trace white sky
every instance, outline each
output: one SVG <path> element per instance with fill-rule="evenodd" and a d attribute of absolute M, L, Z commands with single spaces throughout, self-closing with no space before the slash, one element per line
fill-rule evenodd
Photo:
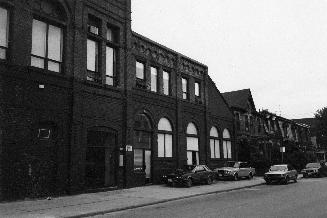
<path fill-rule="evenodd" d="M 221 92 L 250 88 L 252 93 L 257 110 L 264 108 L 290 119 L 297 118 L 312 117 L 317 110 L 327 105 L 327 0 L 132 0 L 132 30 L 202 63 L 208 66 L 210 75 Z"/>

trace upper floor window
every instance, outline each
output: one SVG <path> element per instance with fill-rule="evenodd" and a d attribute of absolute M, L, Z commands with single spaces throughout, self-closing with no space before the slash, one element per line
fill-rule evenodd
<path fill-rule="evenodd" d="M 186 78 L 182 78 L 182 87 L 183 99 L 188 99 L 188 80 Z"/>
<path fill-rule="evenodd" d="M 61 72 L 62 56 L 62 46 L 63 42 L 62 29 L 58 27 L 49 24 L 35 19 L 33 19 L 32 32 L 32 43 L 31 62 L 31 66 L 49 70 L 57 72 Z"/>
<path fill-rule="evenodd" d="M 200 97 L 200 83 L 199 82 L 195 82 L 195 95 L 196 97 Z"/>
<path fill-rule="evenodd" d="M 87 78 L 87 80 L 96 82 L 100 81 L 100 76 L 98 75 L 99 69 L 98 64 L 99 66 L 98 60 L 99 62 L 98 46 L 98 42 L 90 39 L 87 39 L 87 69 L 89 72 Z"/>
<path fill-rule="evenodd" d="M 5 8 L 0 7 L 0 59 L 6 59 L 7 57 L 8 42 L 9 28 L 9 15 L 8 10 L 4 9 Z"/>
<path fill-rule="evenodd" d="M 168 72 L 164 71 L 163 72 L 163 93 L 166 95 L 170 95 L 170 74 Z"/>
<path fill-rule="evenodd" d="M 109 85 L 113 86 L 114 84 L 114 80 L 115 62 L 115 52 L 114 48 L 110 47 L 111 46 L 106 46 L 106 84 Z"/>
<path fill-rule="evenodd" d="M 151 91 L 156 92 L 157 92 L 157 87 L 158 79 L 157 81 L 158 75 L 157 71 L 158 72 L 157 68 L 153 67 L 151 67 Z"/>
<path fill-rule="evenodd" d="M 100 31 L 99 31 L 101 26 L 101 22 L 100 19 L 96 18 L 95 16 L 89 15 L 88 18 L 88 32 L 96 35 L 100 35 Z"/>
<path fill-rule="evenodd" d="M 106 28 L 106 71 L 105 75 L 106 75 L 105 83 L 108 85 L 114 86 L 115 85 L 116 69 L 116 49 L 118 41 L 117 36 L 117 29 L 111 27 L 107 25 Z"/>
<path fill-rule="evenodd" d="M 136 78 L 139 79 L 144 80 L 145 78 L 145 71 L 144 64 L 140 62 L 136 61 Z"/>

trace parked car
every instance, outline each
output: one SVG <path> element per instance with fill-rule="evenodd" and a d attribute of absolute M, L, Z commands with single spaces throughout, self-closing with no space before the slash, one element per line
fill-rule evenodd
<path fill-rule="evenodd" d="M 279 165 L 275 165 L 271 166 L 269 170 L 264 176 L 264 180 L 265 180 L 267 184 L 272 184 L 270 183 L 276 182 L 286 184 L 291 180 L 292 180 L 295 182 L 297 182 L 297 178 L 298 174 L 297 172 L 291 165 L 287 164 L 281 164 Z"/>
<path fill-rule="evenodd" d="M 191 166 L 185 166 L 184 169 L 178 169 L 174 171 L 176 172 L 166 175 L 162 177 L 164 182 L 168 185 L 174 186 L 179 185 L 188 186 L 186 187 L 191 187 L 193 184 L 198 183 L 212 184 L 214 177 L 214 173 L 205 165 L 195 165 Z"/>
<path fill-rule="evenodd" d="M 229 161 L 224 164 L 224 167 L 214 169 L 215 174 L 216 172 L 217 179 L 222 179 L 226 178 L 230 179 L 237 180 L 242 177 L 245 177 L 249 179 L 252 179 L 255 174 L 255 168 L 251 167 L 247 162 L 231 161 Z"/>
<path fill-rule="evenodd" d="M 301 169 L 301 173 L 302 173 L 304 178 L 311 177 L 320 177 L 320 174 L 319 169 L 322 167 L 320 163 L 318 162 L 316 163 L 308 163 L 302 171 Z"/>

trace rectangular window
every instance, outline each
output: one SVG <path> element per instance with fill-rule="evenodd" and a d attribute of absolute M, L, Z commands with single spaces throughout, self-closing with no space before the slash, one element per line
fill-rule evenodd
<path fill-rule="evenodd" d="M 220 151 L 219 140 L 214 139 L 210 139 L 211 156 L 211 158 L 220 158 Z"/>
<path fill-rule="evenodd" d="M 227 159 L 231 159 L 232 157 L 231 145 L 231 141 L 223 141 L 223 148 L 224 158 Z"/>
<path fill-rule="evenodd" d="M 170 76 L 168 72 L 164 71 L 163 72 L 163 93 L 166 95 L 170 95 Z"/>
<path fill-rule="evenodd" d="M 158 84 L 157 77 L 157 68 L 151 67 L 151 91 L 156 92 L 157 92 L 157 82 Z"/>
<path fill-rule="evenodd" d="M 101 21 L 97 18 L 95 16 L 89 15 L 88 18 L 88 32 L 96 35 L 99 35 L 99 30 L 101 26 Z"/>
<path fill-rule="evenodd" d="M 6 59 L 7 57 L 8 42 L 9 28 L 9 18 L 8 20 L 9 15 L 8 10 L 5 9 L 0 7 L 0 59 Z"/>
<path fill-rule="evenodd" d="M 188 80 L 186 78 L 182 78 L 182 87 L 183 99 L 188 99 Z"/>
<path fill-rule="evenodd" d="M 172 157 L 172 135 L 168 134 L 158 134 L 158 157 Z"/>
<path fill-rule="evenodd" d="M 62 59 L 62 29 L 60 28 L 35 19 L 34 18 L 32 29 L 32 43 L 31 62 L 31 66 L 49 70 L 57 72 L 60 72 Z"/>
<path fill-rule="evenodd" d="M 200 96 L 200 84 L 197 82 L 195 82 L 195 96 L 198 97 Z"/>
<path fill-rule="evenodd" d="M 106 40 L 110 42 L 114 42 L 118 41 L 116 39 L 116 35 L 115 31 L 116 33 L 115 29 L 114 29 L 111 27 L 107 26 L 106 31 Z"/>
<path fill-rule="evenodd" d="M 138 170 L 142 171 L 143 169 L 143 165 L 144 165 L 143 161 L 144 157 L 143 156 L 144 154 L 143 149 L 134 149 L 134 170 Z"/>
<path fill-rule="evenodd" d="M 94 41 L 90 39 L 87 39 L 87 80 L 90 81 L 97 82 L 101 82 L 101 78 L 99 73 L 99 61 L 98 59 L 99 55 L 98 46 L 98 42 Z"/>
<path fill-rule="evenodd" d="M 114 84 L 115 65 L 115 50 L 112 48 L 108 46 L 106 46 L 106 84 L 109 85 L 113 86 Z"/>
<path fill-rule="evenodd" d="M 144 80 L 145 78 L 144 64 L 140 62 L 136 61 L 136 78 L 139 79 Z"/>

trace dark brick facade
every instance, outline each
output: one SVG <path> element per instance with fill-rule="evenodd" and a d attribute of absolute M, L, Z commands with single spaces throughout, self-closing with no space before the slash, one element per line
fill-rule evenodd
<path fill-rule="evenodd" d="M 138 114 L 144 114 L 149 118 L 151 125 L 150 135 L 151 139 L 151 182 L 159 184 L 161 175 L 187 163 L 186 146 L 186 127 L 192 121 L 198 129 L 200 163 L 207 164 L 211 167 L 219 166 L 224 159 L 210 159 L 209 133 L 212 126 L 219 128 L 220 141 L 223 129 L 230 130 L 232 145 L 234 141 L 233 115 L 215 85 L 208 76 L 207 67 L 131 31 L 131 4 L 129 0 L 59 0 L 55 1 L 25 0 L 0 0 L 0 7 L 9 10 L 9 37 L 8 56 L 6 60 L 0 60 L 0 113 L 1 123 L 0 158 L 1 162 L 0 199 L 11 199 L 69 194 L 88 191 L 137 186 L 147 183 L 144 173 L 135 171 L 133 151 L 126 151 L 126 145 L 134 146 L 135 118 Z M 115 67 L 115 85 L 111 86 L 86 80 L 86 63 L 87 55 L 86 48 L 88 15 L 100 20 L 100 34 L 104 31 L 106 23 L 115 27 L 118 37 Z M 58 73 L 30 66 L 32 37 L 32 24 L 33 18 L 52 23 L 63 29 L 63 54 L 62 71 Z M 157 135 L 158 123 L 161 118 L 167 118 L 172 126 L 172 158 L 159 158 L 157 148 Z M 144 86 L 138 86 L 135 74 L 135 63 L 136 59 L 145 63 L 146 78 Z M 106 184 L 102 185 L 90 180 L 100 160 L 94 160 L 96 153 L 106 167 L 106 173 L 95 179 L 104 180 Z M 158 68 L 158 93 L 149 91 L 150 65 Z M 99 39 L 99 70 L 103 78 L 105 69 L 105 43 Z M 164 95 L 162 89 L 162 70 L 170 72 L 170 96 Z M 189 81 L 189 100 L 182 100 L 182 88 L 181 77 L 187 77 Z M 194 81 L 200 83 L 200 98 L 194 95 Z M 42 138 L 42 132 L 51 133 Z M 237 157 L 232 146 L 233 158 Z"/>

